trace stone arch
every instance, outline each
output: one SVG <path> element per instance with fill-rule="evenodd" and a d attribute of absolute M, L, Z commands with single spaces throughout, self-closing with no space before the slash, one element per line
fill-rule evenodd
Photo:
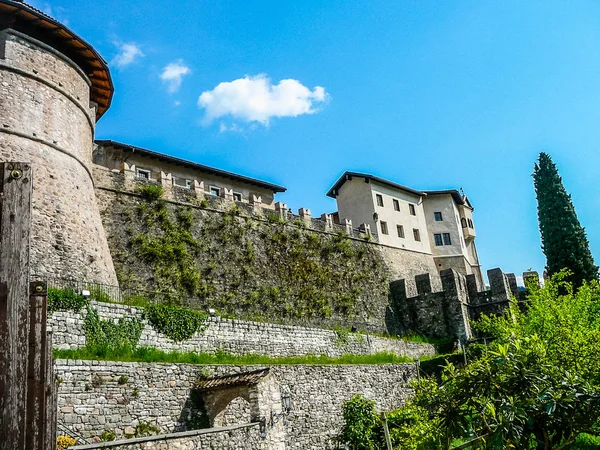
<path fill-rule="evenodd" d="M 253 371 L 221 376 L 200 380 L 193 389 L 201 395 L 206 415 L 211 427 L 222 426 L 224 417 L 232 402 L 246 402 L 245 407 L 246 417 L 249 421 L 260 424 L 262 437 L 271 448 L 284 448 L 285 432 L 282 421 L 277 419 L 283 415 L 282 400 L 279 384 L 276 378 L 266 368 Z"/>

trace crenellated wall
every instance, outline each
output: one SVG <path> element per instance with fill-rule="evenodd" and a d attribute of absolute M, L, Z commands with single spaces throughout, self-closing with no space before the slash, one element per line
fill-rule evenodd
<path fill-rule="evenodd" d="M 490 290 L 482 290 L 475 275 L 465 277 L 452 269 L 447 269 L 440 272 L 442 290 L 433 290 L 429 273 L 418 275 L 415 279 L 418 295 L 412 296 L 406 292 L 405 280 L 394 281 L 390 285 L 390 300 L 396 323 L 399 328 L 397 332 L 404 335 L 414 333 L 435 338 L 454 337 L 464 341 L 473 337 L 469 321 L 477 320 L 482 314 L 491 315 L 502 314 L 507 308 L 512 297 L 520 300 L 522 296 L 517 287 L 516 276 L 512 274 L 504 274 L 499 268 L 487 271 L 490 286 Z M 526 273 L 523 278 L 537 277 L 537 274 Z"/>
<path fill-rule="evenodd" d="M 190 307 L 206 310 L 213 307 L 226 315 L 253 320 L 283 322 L 288 324 L 329 328 L 357 326 L 361 330 L 382 333 L 388 330 L 390 318 L 388 292 L 390 279 L 411 278 L 422 272 L 437 273 L 433 259 L 430 255 L 380 245 L 349 224 L 347 228 L 334 224 L 329 215 L 317 220 L 304 208 L 295 216 L 284 205 L 276 204 L 274 210 L 205 195 L 203 190 L 188 189 L 171 185 L 137 180 L 117 171 L 95 166 L 96 195 L 119 280 L 122 286 L 151 291 L 167 290 L 185 301 Z M 149 202 L 139 193 L 148 186 L 161 186 L 163 197 L 160 202 Z M 416 296 L 416 284 L 407 282 L 407 292 Z M 433 277 L 433 285 L 439 285 L 438 277 Z"/>

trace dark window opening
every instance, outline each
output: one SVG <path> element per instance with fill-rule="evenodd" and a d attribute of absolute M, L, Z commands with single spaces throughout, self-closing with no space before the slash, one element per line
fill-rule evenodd
<path fill-rule="evenodd" d="M 434 212 L 434 217 L 435 221 L 443 221 L 442 214 L 441 212 Z"/>
<path fill-rule="evenodd" d="M 381 228 L 382 234 L 388 235 L 388 230 L 387 223 L 383 221 L 380 222 Z"/>
<path fill-rule="evenodd" d="M 395 211 L 400 211 L 400 207 L 399 202 L 397 199 L 393 199 L 393 206 Z"/>
<path fill-rule="evenodd" d="M 404 230 L 402 225 L 397 225 L 397 231 L 398 237 L 403 238 L 405 238 Z"/>
<path fill-rule="evenodd" d="M 376 194 L 376 198 L 377 206 L 382 207 L 384 206 L 383 199 L 382 195 L 378 194 Z"/>

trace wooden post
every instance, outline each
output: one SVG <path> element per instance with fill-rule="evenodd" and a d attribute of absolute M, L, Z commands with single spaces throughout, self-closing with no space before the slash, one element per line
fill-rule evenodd
<path fill-rule="evenodd" d="M 45 429 L 44 433 L 46 441 L 45 450 L 56 450 L 57 446 L 57 384 L 54 372 L 54 360 L 52 356 L 52 332 L 47 332 L 46 337 L 46 371 L 45 375 L 46 407 L 46 412 Z"/>
<path fill-rule="evenodd" d="M 9 440 L 14 450 L 26 450 L 26 416 L 27 394 L 29 319 L 29 306 L 27 300 L 29 296 L 29 242 L 32 186 L 30 165 L 25 163 L 5 163 L 0 165 L 2 200 L 0 211 L 0 436 L 4 440 L 3 445 Z"/>
<path fill-rule="evenodd" d="M 30 320 L 29 343 L 28 391 L 27 412 L 27 449 L 36 450 L 45 450 L 46 441 L 44 434 L 46 430 L 45 424 L 47 419 L 46 402 L 46 390 L 44 381 L 46 377 L 46 364 L 48 359 L 46 341 L 46 325 L 47 311 L 46 282 L 30 282 Z"/>
<path fill-rule="evenodd" d="M 385 412 L 382 413 L 383 419 L 384 431 L 386 443 L 387 450 L 393 450 L 393 448 L 390 436 L 389 431 L 387 420 Z"/>

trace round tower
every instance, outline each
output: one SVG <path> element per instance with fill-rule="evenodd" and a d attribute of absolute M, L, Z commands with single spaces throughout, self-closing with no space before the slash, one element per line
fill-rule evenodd
<path fill-rule="evenodd" d="M 20 1 L 0 0 L 0 160 L 32 162 L 33 171 L 33 203 L 31 246 L 31 272 L 36 274 L 111 284 L 118 284 L 96 201 L 91 168 L 95 123 L 109 107 L 113 92 L 113 87 L 107 65 L 91 46 L 57 21 Z"/>

